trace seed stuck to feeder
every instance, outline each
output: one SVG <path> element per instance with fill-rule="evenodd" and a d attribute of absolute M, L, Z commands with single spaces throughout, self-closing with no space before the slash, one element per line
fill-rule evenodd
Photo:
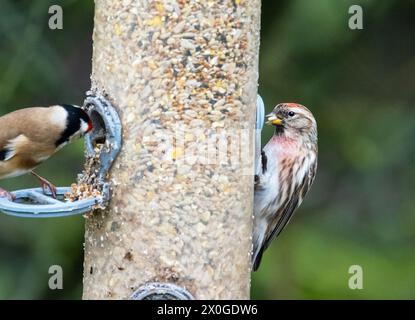
<path fill-rule="evenodd" d="M 65 195 L 65 199 L 72 202 L 76 201 L 90 198 L 99 197 L 101 196 L 101 191 L 92 189 L 90 185 L 83 183 L 79 184 L 73 183 L 71 186 L 71 192 L 69 192 Z"/>
<path fill-rule="evenodd" d="M 87 159 L 84 166 L 82 173 L 78 175 L 77 183 L 73 183 L 71 186 L 71 191 L 65 194 L 65 200 L 73 202 L 76 201 L 96 197 L 102 197 L 102 184 L 98 180 L 97 175 L 98 169 L 100 166 L 100 155 L 104 148 L 104 144 L 96 144 L 94 149 L 95 153 L 92 155 L 87 155 Z M 104 209 L 104 205 L 97 205 L 95 209 Z"/>

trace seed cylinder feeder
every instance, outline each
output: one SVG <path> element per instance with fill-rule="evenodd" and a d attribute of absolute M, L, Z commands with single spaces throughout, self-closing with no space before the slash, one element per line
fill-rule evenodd
<path fill-rule="evenodd" d="M 249 299 L 253 193 L 255 108 L 257 93 L 260 16 L 260 0 L 198 1 L 174 0 L 96 0 L 93 57 L 92 91 L 104 96 L 117 110 L 122 126 L 122 148 L 110 171 L 111 200 L 107 209 L 89 214 L 86 221 L 83 299 Z"/>

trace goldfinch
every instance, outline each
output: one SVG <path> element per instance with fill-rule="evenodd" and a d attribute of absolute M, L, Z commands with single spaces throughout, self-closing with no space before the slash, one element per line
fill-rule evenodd
<path fill-rule="evenodd" d="M 80 138 L 92 130 L 92 122 L 86 112 L 77 106 L 73 105 L 62 104 L 49 107 L 38 107 L 26 108 L 15 111 L 0 117 L 0 179 L 16 177 L 30 172 L 40 180 L 42 188 L 46 194 L 48 188 L 53 196 L 56 198 L 56 187 L 48 181 L 36 174 L 33 170 L 39 165 L 67 144 L 75 139 Z M 13 201 L 14 197 L 10 192 L 0 188 L 0 197 L 6 197 Z"/>

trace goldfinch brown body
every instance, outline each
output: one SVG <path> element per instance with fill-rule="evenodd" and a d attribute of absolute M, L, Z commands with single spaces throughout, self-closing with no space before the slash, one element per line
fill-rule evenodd
<path fill-rule="evenodd" d="M 65 145 L 74 139 L 81 137 L 92 129 L 92 123 L 87 114 L 81 108 L 71 105 L 57 105 L 50 107 L 35 107 L 18 110 L 0 117 L 0 179 L 14 177 L 30 172 L 40 164 L 51 156 Z M 43 186 L 49 182 L 35 174 L 41 181 Z M 52 185 L 48 186 L 53 195 Z M 3 197 L 5 191 L 2 189 Z"/>

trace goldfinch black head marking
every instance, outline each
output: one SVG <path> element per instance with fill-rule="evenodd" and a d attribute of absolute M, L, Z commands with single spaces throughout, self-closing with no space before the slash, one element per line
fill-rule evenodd
<path fill-rule="evenodd" d="M 6 158 L 9 151 L 10 150 L 4 149 L 2 150 L 0 150 L 0 161 L 4 161 Z"/>
<path fill-rule="evenodd" d="M 72 137 L 77 135 L 77 134 L 81 136 L 88 132 L 92 129 L 92 122 L 86 112 L 80 108 L 72 105 L 64 104 L 59 105 L 66 110 L 67 114 L 66 127 L 61 136 L 55 143 L 57 147 L 70 141 Z"/>

